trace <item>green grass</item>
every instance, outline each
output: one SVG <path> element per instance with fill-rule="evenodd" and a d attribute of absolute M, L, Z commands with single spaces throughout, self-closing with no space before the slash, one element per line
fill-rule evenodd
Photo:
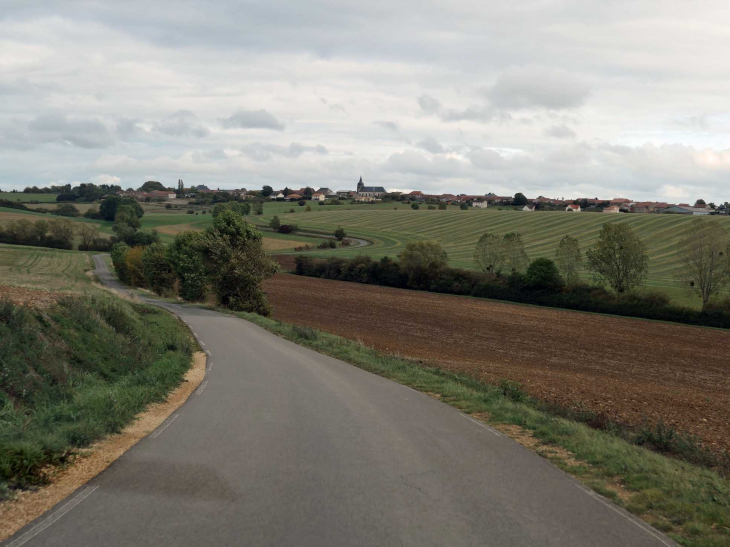
<path fill-rule="evenodd" d="M 289 340 L 421 391 L 438 395 L 440 399 L 466 413 L 475 414 L 493 424 L 512 424 L 528 431 L 543 444 L 538 452 L 594 490 L 650 523 L 684 545 L 696 547 L 730 545 L 730 482 L 713 471 L 667 457 L 631 444 L 616 436 L 555 415 L 540 409 L 539 405 L 524 395 L 517 386 L 493 386 L 437 369 L 424 367 L 413 361 L 378 352 L 353 341 L 309 328 L 303 328 L 264 318 L 254 314 L 238 313 L 237 315 Z M 570 451 L 576 461 L 555 456 L 550 449 L 551 445 Z"/>
<path fill-rule="evenodd" d="M 665 291 L 677 302 L 687 305 L 699 305 L 699 298 L 687 295 L 678 285 L 674 275 L 678 266 L 676 247 L 684 229 L 695 217 L 680 215 L 640 214 L 611 215 L 598 213 L 526 212 L 493 208 L 462 211 L 454 208 L 445 211 L 420 209 L 416 212 L 399 203 L 397 211 L 389 204 L 346 206 L 314 206 L 309 214 L 298 210 L 295 214 L 285 213 L 287 204 L 266 203 L 264 215 L 249 217 L 254 223 L 266 223 L 276 213 L 283 223 L 294 223 L 303 229 L 332 233 L 339 226 L 344 227 L 350 236 L 360 236 L 373 241 L 374 245 L 366 248 L 313 251 L 312 256 L 339 256 L 348 257 L 365 254 L 375 257 L 398 255 L 408 241 L 434 239 L 442 243 L 453 266 L 475 270 L 473 254 L 478 239 L 485 231 L 501 234 L 516 230 L 522 234 L 528 256 L 532 259 L 543 257 L 553 258 L 560 239 L 567 234 L 577 238 L 584 252 L 595 243 L 602 225 L 607 221 L 628 223 L 647 246 L 650 259 L 650 271 L 646 287 Z M 730 217 L 705 217 L 714 222 L 720 222 L 730 230 Z"/>
<path fill-rule="evenodd" d="M 43 194 L 18 193 L 6 192 L 0 192 L 0 199 L 4 199 L 26 203 L 33 201 L 44 203 L 51 202 L 55 202 L 58 194 L 53 194 L 49 193 Z"/>
<path fill-rule="evenodd" d="M 83 297 L 68 296 L 46 311 L 12 305 L 9 301 L 0 301 L 0 364 L 0 498 L 11 494 L 13 490 L 44 483 L 44 466 L 65 463 L 78 450 L 109 434 L 117 433 L 150 403 L 163 400 L 168 392 L 179 384 L 190 365 L 193 347 L 187 329 L 173 316 L 155 307 L 133 304 L 107 294 L 96 294 Z"/>
<path fill-rule="evenodd" d="M 84 273 L 92 268 L 89 254 L 74 251 L 60 250 L 37 247 L 0 244 L 0 284 L 54 291 L 76 291 L 90 288 L 91 278 Z"/>

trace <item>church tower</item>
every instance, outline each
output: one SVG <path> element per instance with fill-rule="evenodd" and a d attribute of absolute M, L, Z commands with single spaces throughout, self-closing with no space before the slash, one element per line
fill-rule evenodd
<path fill-rule="evenodd" d="M 359 193 L 363 187 L 364 185 L 362 179 L 362 177 L 361 176 L 357 185 L 357 192 Z"/>

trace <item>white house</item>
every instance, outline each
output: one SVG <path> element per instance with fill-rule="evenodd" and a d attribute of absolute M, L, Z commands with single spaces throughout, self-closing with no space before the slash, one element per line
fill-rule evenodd
<path fill-rule="evenodd" d="M 605 213 L 620 213 L 620 207 L 617 205 L 611 205 L 607 207 L 604 207 L 602 212 Z"/>
<path fill-rule="evenodd" d="M 534 204 L 526 204 L 522 209 L 522 211 L 534 212 L 535 210 L 536 209 Z"/>
<path fill-rule="evenodd" d="M 579 204 L 570 204 L 566 207 L 565 211 L 568 212 L 581 212 L 581 208 Z"/>
<path fill-rule="evenodd" d="M 283 200 L 285 197 L 286 196 L 282 193 L 284 192 L 279 192 L 275 195 L 272 195 L 273 198 L 277 200 Z"/>
<path fill-rule="evenodd" d="M 472 207 L 477 208 L 487 208 L 488 206 L 488 202 L 486 201 L 473 201 L 472 203 Z"/>

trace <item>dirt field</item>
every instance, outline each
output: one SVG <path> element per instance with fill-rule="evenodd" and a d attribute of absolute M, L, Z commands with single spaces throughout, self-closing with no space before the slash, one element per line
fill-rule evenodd
<path fill-rule="evenodd" d="M 628 424 L 663 421 L 694 434 L 716 448 L 730 449 L 730 361 L 727 350 L 730 334 L 726 331 L 528 306 L 289 275 L 278 274 L 264 285 L 274 309 L 274 318 L 299 325 L 309 326 L 353 339 L 380 350 L 439 363 L 441 367 L 490 381 L 509 379 L 519 381 L 531 395 L 564 405 L 580 404 Z"/>

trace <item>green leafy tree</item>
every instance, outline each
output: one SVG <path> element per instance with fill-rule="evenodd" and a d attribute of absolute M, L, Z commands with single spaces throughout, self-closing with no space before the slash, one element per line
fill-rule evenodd
<path fill-rule="evenodd" d="M 513 201 L 513 205 L 518 206 L 522 206 L 527 205 L 528 201 L 524 194 L 517 192 L 514 196 Z"/>
<path fill-rule="evenodd" d="M 114 221 L 116 215 L 116 211 L 119 205 L 122 200 L 119 196 L 113 195 L 114 196 L 109 196 L 102 201 L 99 208 L 99 213 L 102 219 L 109 221 Z"/>
<path fill-rule="evenodd" d="M 281 225 L 281 222 L 278 216 L 273 216 L 275 217 L 272 217 L 269 223 L 270 228 L 275 231 L 277 231 Z"/>
<path fill-rule="evenodd" d="M 141 192 L 162 191 L 167 189 L 160 182 L 156 181 L 146 181 L 142 186 L 137 189 Z"/>
<path fill-rule="evenodd" d="M 499 273 L 504 263 L 504 258 L 503 239 L 496 234 L 488 233 L 484 233 L 477 242 L 474 258 L 476 262 L 485 273 L 492 277 Z"/>
<path fill-rule="evenodd" d="M 411 207 L 413 210 L 418 210 L 420 207 L 418 203 L 413 203 L 412 202 Z"/>
<path fill-rule="evenodd" d="M 251 211 L 251 207 L 249 203 L 244 202 L 228 201 L 230 202 L 219 203 L 215 205 L 212 211 L 212 214 L 214 218 L 219 215 L 222 211 L 226 210 L 230 210 L 244 216 L 248 215 Z"/>
<path fill-rule="evenodd" d="M 175 274 L 172 263 L 169 258 L 165 246 L 161 243 L 154 243 L 145 247 L 142 256 L 142 263 L 145 281 L 147 286 L 157 294 L 161 295 L 169 293 L 172 291 L 175 279 Z"/>
<path fill-rule="evenodd" d="M 340 226 L 334 231 L 334 235 L 335 237 L 338 241 L 342 241 L 346 236 L 347 235 L 345 229 Z"/>
<path fill-rule="evenodd" d="M 698 218 L 690 224 L 678 246 L 679 252 L 680 267 L 677 275 L 682 285 L 702 298 L 702 306 L 704 310 L 712 298 L 730 282 L 730 242 L 727 231 L 720 222 Z"/>
<path fill-rule="evenodd" d="M 578 240 L 566 234 L 561 240 L 556 251 L 555 262 L 559 271 L 568 285 L 576 285 L 579 281 L 579 273 L 582 263 L 582 257 Z"/>
<path fill-rule="evenodd" d="M 253 210 L 255 215 L 263 215 L 264 213 L 264 207 L 262 202 L 255 202 L 253 206 Z"/>
<path fill-rule="evenodd" d="M 634 233 L 627 223 L 605 223 L 601 231 L 596 247 L 587 251 L 586 256 L 588 268 L 596 281 L 606 283 L 620 294 L 630 291 L 643 283 L 648 273 L 648 266 L 649 262 L 646 247 L 643 243 Z"/>
<path fill-rule="evenodd" d="M 60 219 L 48 221 L 48 227 L 51 237 L 56 241 L 63 244 L 67 248 L 72 248 L 73 244 L 74 229 L 74 225 L 69 219 Z"/>
<path fill-rule="evenodd" d="M 436 279 L 448 263 L 448 259 L 447 254 L 442 247 L 437 241 L 413 241 L 406 244 L 404 249 L 399 256 L 400 267 L 402 272 L 408 276 L 408 286 L 417 289 L 428 289 L 432 281 Z"/>
<path fill-rule="evenodd" d="M 78 209 L 71 203 L 64 203 L 58 205 L 52 213 L 59 216 L 75 217 L 79 217 L 80 213 Z"/>
<path fill-rule="evenodd" d="M 269 316 L 271 309 L 261 286 L 262 282 L 278 271 L 278 265 L 268 258 L 263 249 L 261 233 L 247 223 L 241 215 L 231 211 L 224 211 L 214 219 L 214 225 L 205 231 L 203 241 L 207 262 L 208 275 L 218 299 L 219 303 L 234 310 L 252 312 Z"/>
<path fill-rule="evenodd" d="M 521 235 L 516 232 L 510 232 L 503 237 L 504 266 L 512 272 L 524 273 L 529 265 L 529 259 L 525 251 L 523 241 Z"/>
<path fill-rule="evenodd" d="M 441 210 L 446 210 L 447 208 L 447 204 L 444 202 L 440 202 L 438 205 L 438 209 Z"/>
<path fill-rule="evenodd" d="M 304 191 L 303 196 L 306 198 L 311 198 L 314 193 L 314 190 L 310 187 L 306 187 Z"/>
<path fill-rule="evenodd" d="M 173 267 L 174 271 L 179 283 L 179 294 L 185 301 L 200 301 L 205 297 L 207 282 L 204 248 L 202 240 L 203 233 L 189 231 L 176 234 L 174 241 L 167 247 L 168 258 Z"/>
<path fill-rule="evenodd" d="M 462 202 L 459 206 L 460 210 L 468 210 L 469 207 L 467 203 Z"/>
<path fill-rule="evenodd" d="M 563 285 L 563 281 L 556 265 L 553 261 L 547 258 L 539 258 L 531 262 L 526 272 L 524 281 L 527 288 L 539 291 L 559 291 Z"/>
<path fill-rule="evenodd" d="M 261 195 L 264 197 L 268 197 L 272 195 L 273 191 L 272 187 L 268 185 L 264 185 L 261 191 Z"/>

